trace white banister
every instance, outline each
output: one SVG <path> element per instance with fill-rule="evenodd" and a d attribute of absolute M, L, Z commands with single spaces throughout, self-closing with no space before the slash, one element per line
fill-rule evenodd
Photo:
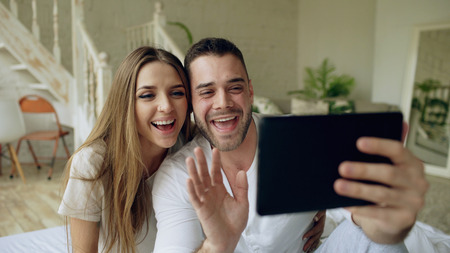
<path fill-rule="evenodd" d="M 92 40 L 88 34 L 86 29 L 84 23 L 79 21 L 78 23 L 77 21 L 77 27 L 79 32 L 81 36 L 81 40 L 82 40 L 85 47 L 90 56 L 92 56 L 93 64 L 96 66 L 100 66 L 100 60 L 98 56 L 99 54 Z"/>
<path fill-rule="evenodd" d="M 32 32 L 35 37 L 39 40 L 40 40 L 40 30 L 39 25 L 37 21 L 37 4 L 36 0 L 32 0 Z"/>
<path fill-rule="evenodd" d="M 182 61 L 184 60 L 185 55 L 177 45 L 173 39 L 169 36 L 165 29 L 164 29 L 160 26 L 156 26 L 155 30 L 157 35 L 157 38 L 160 38 L 162 47 L 171 52 L 176 56 Z"/>
<path fill-rule="evenodd" d="M 83 22 L 79 21 L 77 24 L 76 28 L 79 35 L 81 50 L 83 53 L 83 57 L 80 57 L 81 63 L 80 63 L 83 67 L 83 72 L 84 100 L 87 117 L 90 121 L 95 122 L 95 120 L 100 113 L 106 100 L 112 80 L 112 70 L 108 63 L 108 55 L 104 52 L 98 53 L 96 48 L 85 27 Z"/>
<path fill-rule="evenodd" d="M 16 0 L 10 0 L 10 9 L 14 16 L 17 17 L 18 17 L 18 8 Z"/>
<path fill-rule="evenodd" d="M 140 46 L 147 45 L 152 45 L 156 47 L 161 47 L 171 52 L 176 56 L 182 61 L 184 60 L 184 54 L 183 52 L 164 28 L 166 24 L 166 18 L 162 10 L 162 4 L 159 2 L 155 2 L 155 10 L 153 14 L 153 21 L 140 25 L 130 27 L 126 29 L 127 39 L 127 49 L 130 51 Z"/>
<path fill-rule="evenodd" d="M 96 92 L 97 96 L 96 111 L 96 115 L 100 115 L 102 109 L 106 101 L 107 95 L 109 94 L 109 90 L 112 83 L 112 70 L 108 62 L 109 62 L 109 58 L 106 52 L 102 52 L 99 54 L 100 66 L 97 73 L 97 81 Z"/>
<path fill-rule="evenodd" d="M 58 18 L 58 0 L 53 0 L 53 23 L 54 39 L 53 50 L 53 54 L 58 63 L 62 62 L 61 61 L 61 54 L 59 44 L 59 34 L 58 27 L 59 29 Z"/>

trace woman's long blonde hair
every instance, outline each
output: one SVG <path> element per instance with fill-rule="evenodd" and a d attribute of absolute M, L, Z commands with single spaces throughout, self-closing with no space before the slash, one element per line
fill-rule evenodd
<path fill-rule="evenodd" d="M 190 137 L 190 114 L 191 110 L 189 85 L 185 71 L 180 60 L 167 51 L 150 47 L 140 47 L 129 54 L 120 65 L 115 75 L 109 95 L 101 113 L 93 129 L 85 142 L 76 150 L 74 154 L 98 140 L 103 140 L 106 144 L 106 150 L 102 166 L 98 174 L 93 178 L 82 178 L 85 180 L 103 184 L 104 192 L 104 198 L 106 205 L 107 220 L 103 221 L 107 223 L 105 251 L 110 252 L 115 243 L 121 252 L 135 252 L 137 236 L 149 218 L 151 207 L 151 190 L 146 187 L 144 175 L 144 166 L 135 118 L 136 82 L 140 69 L 149 62 L 158 61 L 171 65 L 178 73 L 184 85 L 188 102 L 188 109 L 185 121 L 181 131 L 187 141 Z M 63 188 L 65 191 L 70 175 L 70 169 L 73 159 L 73 155 L 67 163 L 63 180 Z M 148 225 L 144 232 L 148 233 Z M 66 216 L 66 225 L 68 220 Z"/>

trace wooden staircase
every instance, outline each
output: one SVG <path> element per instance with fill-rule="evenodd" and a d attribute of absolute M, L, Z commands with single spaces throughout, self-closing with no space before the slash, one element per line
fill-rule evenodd
<path fill-rule="evenodd" d="M 49 100 L 57 111 L 63 125 L 73 128 L 75 149 L 81 145 L 90 132 L 104 104 L 112 81 L 112 72 L 108 62 L 109 57 L 106 53 L 98 51 L 85 27 L 84 20 L 84 0 L 71 0 L 69 5 L 67 1 L 49 0 L 42 2 L 35 0 L 23 1 L 9 0 L 9 9 L 3 2 L 8 0 L 1 0 L 0 5 L 0 97 L 13 97 L 18 98 L 27 94 L 37 94 Z M 136 27 L 127 28 L 128 46 L 133 46 L 130 50 L 143 45 L 156 45 L 174 53 L 183 61 L 184 55 L 173 40 L 164 29 L 166 23 L 161 4 L 157 1 L 152 21 Z M 72 55 L 61 54 L 58 31 L 63 31 L 70 34 L 72 45 Z M 43 7 L 44 2 L 48 7 L 53 2 L 51 11 L 45 9 L 42 13 L 51 13 L 53 23 L 40 27 L 37 21 L 37 7 Z M 71 10 L 64 9 L 65 13 L 71 13 L 71 22 L 70 27 L 59 27 L 58 3 Z M 18 17 L 24 17 L 18 14 L 24 6 L 31 4 L 32 16 L 27 18 L 31 21 L 31 25 L 28 29 Z M 51 51 L 43 45 L 40 34 L 53 34 L 53 47 Z M 61 57 L 67 61 L 67 57 L 72 58 L 72 71 L 67 70 L 61 63 Z M 31 6 L 25 6 L 28 10 Z"/>
<path fill-rule="evenodd" d="M 2 75 L 10 74 L 10 78 L 2 78 L 0 81 L 0 95 L 4 95 L 9 96 L 14 93 L 19 96 L 31 93 L 36 93 L 45 97 L 54 102 L 64 107 L 60 107 L 62 114 L 67 114 L 68 108 L 64 108 L 69 102 L 69 90 L 73 85 L 74 79 L 71 75 L 24 25 L 17 19 L 13 13 L 0 3 L 0 67 Z M 63 122 L 70 125 L 70 119 L 66 118 Z"/>

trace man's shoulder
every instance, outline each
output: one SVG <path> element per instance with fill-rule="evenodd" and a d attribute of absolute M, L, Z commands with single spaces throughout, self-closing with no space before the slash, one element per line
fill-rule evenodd
<path fill-rule="evenodd" d="M 201 134 L 197 134 L 193 139 L 176 152 L 173 153 L 167 156 L 163 163 L 161 165 L 160 169 L 167 168 L 165 167 L 170 167 L 179 168 L 180 166 L 172 166 L 175 164 L 181 165 L 183 167 L 185 167 L 185 159 L 188 157 L 193 157 L 194 155 L 194 150 L 196 147 L 200 147 L 204 149 L 208 147 L 209 147 L 209 143 Z"/>

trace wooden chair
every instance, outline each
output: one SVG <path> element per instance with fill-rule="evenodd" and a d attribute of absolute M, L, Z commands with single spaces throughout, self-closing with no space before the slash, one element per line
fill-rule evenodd
<path fill-rule="evenodd" d="M 21 143 L 24 139 L 27 143 L 30 151 L 34 160 L 34 163 L 39 170 L 41 168 L 41 164 L 37 158 L 49 158 L 47 157 L 37 157 L 32 146 L 31 141 L 54 141 L 53 151 L 50 164 L 50 168 L 48 174 L 48 179 L 50 180 L 52 176 L 53 168 L 55 163 L 57 150 L 58 149 L 59 139 L 61 139 L 68 159 L 70 155 L 67 145 L 63 137 L 70 133 L 67 131 L 63 131 L 57 113 L 51 103 L 45 99 L 37 95 L 28 95 L 23 97 L 19 101 L 20 107 L 22 111 L 25 115 L 30 114 L 51 114 L 54 116 L 55 124 L 54 129 L 50 129 L 42 130 L 31 132 L 23 136 L 18 140 L 17 149 L 17 153 L 19 153 Z M 13 175 L 15 171 L 11 171 L 11 175 Z"/>
<path fill-rule="evenodd" d="M 1 121 L 0 126 L 0 143 L 5 143 L 9 153 L 13 168 L 17 168 L 21 177 L 23 182 L 26 183 L 26 180 L 15 150 L 11 144 L 12 142 L 17 140 L 25 134 L 25 126 L 23 116 L 18 104 L 16 100 L 10 99 L 0 98 L 0 117 Z M 0 148 L 0 156 L 7 156 L 3 153 L 2 153 Z"/>

